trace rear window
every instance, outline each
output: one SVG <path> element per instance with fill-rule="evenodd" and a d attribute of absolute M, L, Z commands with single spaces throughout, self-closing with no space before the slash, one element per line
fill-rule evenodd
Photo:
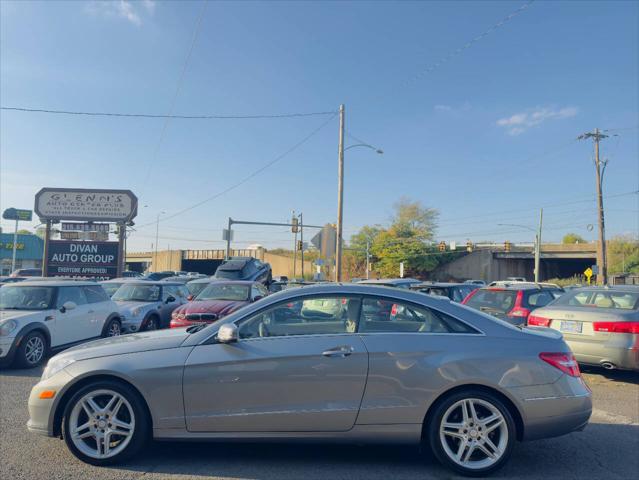
<path fill-rule="evenodd" d="M 514 307 L 516 299 L 517 291 L 515 290 L 505 290 L 479 289 L 466 303 L 466 305 L 488 313 L 499 313 L 506 314 Z"/>
<path fill-rule="evenodd" d="M 584 291 L 575 290 L 564 294 L 554 301 L 554 305 L 562 305 L 589 308 L 606 308 L 628 310 L 635 310 L 639 309 L 639 292 L 613 291 L 604 290 Z"/>

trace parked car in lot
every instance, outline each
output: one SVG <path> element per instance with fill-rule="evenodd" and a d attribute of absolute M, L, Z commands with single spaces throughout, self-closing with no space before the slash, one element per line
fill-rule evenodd
<path fill-rule="evenodd" d="M 174 309 L 187 302 L 188 291 L 183 284 L 160 281 L 132 280 L 123 284 L 115 293 L 112 298 L 117 303 L 122 319 L 122 333 L 130 333 L 145 330 L 155 330 L 168 327 Z"/>
<path fill-rule="evenodd" d="M 170 327 L 175 328 L 189 326 L 200 323 L 210 323 L 218 320 L 249 304 L 265 297 L 268 293 L 266 287 L 258 282 L 236 281 L 225 281 L 219 280 L 208 285 L 194 300 L 175 309 L 172 314 Z"/>
<path fill-rule="evenodd" d="M 122 277 L 127 278 L 141 278 L 144 276 L 140 273 L 135 271 L 131 271 L 127 270 L 123 272 L 122 273 Z"/>
<path fill-rule="evenodd" d="M 432 295 L 443 296 L 448 298 L 456 302 L 460 303 L 473 291 L 478 288 L 475 284 L 459 283 L 453 283 L 437 282 L 435 283 L 423 283 L 411 285 L 411 290 L 413 290 Z"/>
<path fill-rule="evenodd" d="M 223 262 L 216 271 L 214 277 L 217 279 L 255 281 L 260 282 L 266 285 L 272 281 L 272 273 L 270 264 L 263 262 L 258 259 L 251 257 L 231 257 L 230 259 Z"/>
<path fill-rule="evenodd" d="M 101 337 L 120 335 L 121 321 L 117 306 L 108 296 L 100 285 L 91 282 L 45 281 L 26 281 L 3 286 L 0 290 L 0 365 L 14 365 L 25 368 L 38 366 L 49 352 L 57 351 L 78 343 Z"/>
<path fill-rule="evenodd" d="M 176 273 L 173 271 L 163 271 L 161 272 L 154 272 L 146 274 L 146 275 L 142 277 L 147 280 L 153 281 L 157 281 L 162 280 L 166 278 L 176 276 Z"/>
<path fill-rule="evenodd" d="M 463 282 L 466 284 L 472 284 L 480 286 L 485 286 L 486 284 L 487 283 L 483 280 L 475 279 L 470 279 Z"/>
<path fill-rule="evenodd" d="M 73 349 L 52 358 L 29 396 L 29 431 L 64 439 L 71 452 L 81 460 L 98 466 L 119 463 L 141 451 L 148 439 L 195 440 L 300 441 L 425 444 L 441 462 L 457 472 L 481 477 L 505 465 L 517 440 L 530 440 L 560 435 L 585 428 L 591 413 L 591 392 L 581 378 L 578 366 L 560 334 L 551 330 L 519 329 L 450 301 L 401 289 L 392 289 L 353 284 L 324 284 L 279 292 L 247 306 L 213 324 L 126 336 Z M 307 304 L 320 300 L 345 306 L 329 315 L 311 319 L 301 316 Z M 396 305 L 397 319 L 364 316 L 360 312 L 374 310 L 379 300 Z M 302 304 L 301 312 L 291 311 L 290 304 Z"/>
<path fill-rule="evenodd" d="M 528 318 L 528 326 L 547 327 L 560 331 L 573 352 L 578 362 L 589 365 L 599 366 L 609 369 L 626 369 L 639 371 L 639 286 L 616 286 L 607 288 L 590 287 L 570 290 L 549 306 L 534 311 Z"/>
<path fill-rule="evenodd" d="M 422 283 L 422 281 L 416 279 L 408 278 L 397 278 L 393 279 L 373 279 L 365 280 L 358 282 L 358 285 L 370 285 L 391 287 L 395 288 L 410 289 L 414 285 Z"/>
<path fill-rule="evenodd" d="M 0 286 L 12 283 L 15 283 L 23 281 L 28 279 L 32 279 L 36 277 L 17 277 L 3 276 L 1 277 L 0 278 Z"/>
<path fill-rule="evenodd" d="M 42 276 L 42 269 L 40 268 L 26 268 L 24 269 L 18 269 L 14 271 L 10 274 L 10 277 L 37 277 Z"/>
<path fill-rule="evenodd" d="M 464 299 L 462 303 L 468 306 L 516 325 L 525 325 L 528 317 L 533 310 L 547 305 L 555 299 L 551 289 L 536 285 L 523 282 L 505 283 L 503 286 L 485 287 L 475 290 Z"/>

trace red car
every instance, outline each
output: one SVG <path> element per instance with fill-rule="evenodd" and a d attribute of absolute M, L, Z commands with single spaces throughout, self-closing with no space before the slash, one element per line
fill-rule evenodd
<path fill-rule="evenodd" d="M 173 312 L 170 324 L 171 328 L 187 327 L 192 325 L 204 323 L 211 323 L 235 311 L 248 304 L 256 301 L 266 296 L 268 292 L 261 283 L 249 281 L 217 281 L 209 285 L 192 301 L 176 308 Z"/>

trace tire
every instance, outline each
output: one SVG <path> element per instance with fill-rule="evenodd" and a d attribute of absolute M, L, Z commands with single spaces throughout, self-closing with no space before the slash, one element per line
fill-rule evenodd
<path fill-rule="evenodd" d="M 511 413 L 497 395 L 480 390 L 470 389 L 452 394 L 436 405 L 426 429 L 426 438 L 434 455 L 441 464 L 465 476 L 478 477 L 487 475 L 499 469 L 506 463 L 512 452 L 516 438 L 516 427 Z M 464 404 L 467 416 L 464 420 Z M 492 457 L 487 454 L 492 453 Z"/>
<path fill-rule="evenodd" d="M 104 329 L 103 337 L 105 338 L 122 335 L 122 333 L 120 320 L 116 318 L 110 320 L 107 324 Z"/>
<path fill-rule="evenodd" d="M 144 330 L 149 331 L 155 330 L 159 330 L 161 328 L 160 326 L 160 322 L 159 318 L 155 315 L 151 315 L 146 319 Z"/>
<path fill-rule="evenodd" d="M 27 334 L 22 340 L 16 352 L 15 362 L 15 366 L 19 368 L 33 368 L 39 366 L 45 360 L 48 349 L 47 340 L 43 333 L 37 330 L 35 330 Z"/>
<path fill-rule="evenodd" d="M 65 407 L 63 419 L 63 434 L 65 442 L 70 451 L 81 461 L 98 466 L 110 465 L 123 462 L 132 457 L 142 449 L 150 437 L 150 425 L 148 415 L 143 401 L 137 392 L 127 385 L 116 381 L 105 380 L 92 383 L 80 389 L 70 400 Z"/>

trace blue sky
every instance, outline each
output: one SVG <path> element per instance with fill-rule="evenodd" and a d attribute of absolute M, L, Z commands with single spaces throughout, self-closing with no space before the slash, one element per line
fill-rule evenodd
<path fill-rule="evenodd" d="M 331 111 L 346 103 L 348 132 L 384 150 L 383 156 L 360 147 L 346 154 L 345 237 L 363 225 L 388 222 L 394 203 L 403 195 L 440 211 L 437 239 L 464 241 L 528 241 L 532 233 L 502 223 L 536 225 L 539 207 L 545 206 L 545 241 L 557 240 L 569 230 L 593 240 L 587 224 L 596 224 L 592 143 L 575 141 L 577 135 L 597 127 L 616 133 L 602 144 L 603 157 L 610 160 L 605 176 L 608 235 L 639 232 L 639 196 L 621 194 L 639 190 L 638 6 L 637 2 L 536 2 L 508 22 L 430 72 L 428 68 L 491 27 L 526 2 L 209 2 L 172 112 L 178 114 L 259 114 Z M 130 239 L 129 250 L 149 249 L 154 240 L 156 215 L 164 210 L 166 217 L 228 188 L 281 155 L 329 119 L 323 116 L 264 120 L 170 120 L 164 133 L 162 119 L 79 117 L 1 111 L 1 207 L 32 208 L 34 193 L 42 187 L 130 188 L 140 197 L 139 229 Z M 201 7 L 201 2 L 1 2 L 1 106 L 69 110 L 165 114 L 169 113 Z M 306 223 L 335 222 L 338 122 L 335 118 L 296 150 L 229 193 L 160 224 L 160 248 L 221 248 L 221 230 L 229 217 L 248 220 L 287 221 L 292 210 L 303 211 Z M 237 229 L 238 246 L 256 242 L 272 247 L 293 244 L 285 228 L 260 229 L 246 226 Z M 13 227 L 3 220 L 5 232 Z"/>

